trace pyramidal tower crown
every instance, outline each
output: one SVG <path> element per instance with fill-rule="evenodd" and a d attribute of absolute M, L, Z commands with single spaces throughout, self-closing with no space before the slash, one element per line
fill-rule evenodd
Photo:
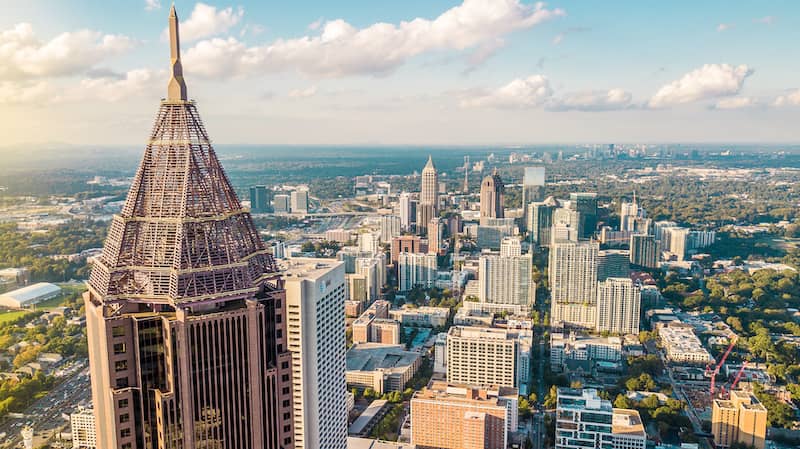
<path fill-rule="evenodd" d="M 177 305 L 252 297 L 267 280 L 275 277 L 276 267 L 259 236 L 249 213 L 243 209 L 218 159 L 193 101 L 188 100 L 181 62 L 178 17 L 173 5 L 169 18 L 171 69 L 167 98 L 162 101 L 141 162 L 136 173 L 122 211 L 113 219 L 102 255 L 94 266 L 89 283 L 93 296 L 107 302 L 122 301 Z"/>

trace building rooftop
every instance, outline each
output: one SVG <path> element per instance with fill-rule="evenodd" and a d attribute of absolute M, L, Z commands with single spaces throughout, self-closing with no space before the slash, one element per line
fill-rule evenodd
<path fill-rule="evenodd" d="M 433 399 L 442 400 L 450 402 L 459 402 L 482 403 L 488 405 L 500 405 L 500 400 L 517 399 L 518 391 L 516 388 L 508 387 L 489 386 L 483 387 L 455 384 L 449 384 L 444 381 L 433 381 L 425 389 L 415 392 L 414 399 Z"/>
<path fill-rule="evenodd" d="M 409 443 L 403 443 L 355 437 L 347 437 L 347 449 L 414 449 L 417 447 Z"/>
<path fill-rule="evenodd" d="M 414 364 L 421 354 L 404 350 L 404 346 L 400 345 L 391 345 L 376 343 L 362 343 L 354 345 L 347 351 L 346 360 L 346 367 L 348 371 L 372 371 L 380 369 L 385 370 L 391 370 L 396 368 L 400 368 L 404 369 L 408 366 Z"/>
<path fill-rule="evenodd" d="M 49 283 L 42 282 L 4 293 L 0 297 L 6 297 L 18 302 L 23 305 L 31 301 L 42 297 L 60 292 L 61 288 L 56 285 Z"/>
<path fill-rule="evenodd" d="M 284 279 L 288 282 L 305 279 L 311 280 L 315 280 L 327 274 L 332 269 L 345 263 L 335 259 L 313 258 L 293 258 L 281 260 L 279 268 Z"/>
<path fill-rule="evenodd" d="M 376 417 L 387 403 L 387 400 L 374 400 L 350 426 L 348 432 L 352 434 L 360 434 Z"/>
<path fill-rule="evenodd" d="M 613 408 L 612 431 L 614 434 L 646 437 L 643 424 L 639 413 L 637 410 Z"/>

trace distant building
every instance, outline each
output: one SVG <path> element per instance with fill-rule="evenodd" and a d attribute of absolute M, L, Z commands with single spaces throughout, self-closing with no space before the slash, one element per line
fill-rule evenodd
<path fill-rule="evenodd" d="M 380 395 L 388 392 L 401 391 L 405 388 L 406 383 L 412 379 L 421 363 L 421 356 L 418 352 L 406 351 L 402 345 L 388 345 L 373 343 L 354 344 L 347 352 L 347 365 L 346 378 L 348 388 L 356 388 L 362 390 L 370 388 Z"/>
<path fill-rule="evenodd" d="M 662 250 L 667 251 L 676 257 L 680 261 L 685 260 L 688 254 L 689 244 L 689 237 L 691 230 L 687 228 L 674 227 L 672 228 L 666 228 L 662 230 Z"/>
<path fill-rule="evenodd" d="M 417 201 L 413 199 L 412 194 L 406 192 L 402 192 L 399 197 L 399 212 L 401 231 L 411 231 L 414 223 L 416 223 L 416 209 Z"/>
<path fill-rule="evenodd" d="M 286 293 L 288 348 L 292 355 L 292 384 L 295 430 L 295 448 L 313 448 L 344 449 L 346 445 L 348 412 L 345 406 L 347 390 L 344 378 L 345 363 L 344 306 L 345 298 L 344 263 L 329 259 L 291 259 L 290 265 L 283 272 Z"/>
<path fill-rule="evenodd" d="M 401 217 L 394 215 L 382 215 L 380 218 L 380 228 L 381 232 L 380 237 L 381 242 L 386 243 L 390 243 L 394 237 L 400 236 L 401 230 Z"/>
<path fill-rule="evenodd" d="M 479 259 L 478 279 L 479 287 L 479 302 L 499 305 L 522 306 L 532 306 L 534 302 L 536 286 L 532 278 L 532 258 L 530 254 L 507 257 L 499 255 L 482 255 Z M 509 248 L 507 252 L 514 252 Z"/>
<path fill-rule="evenodd" d="M 448 307 L 431 307 L 427 306 L 417 307 L 408 307 L 405 304 L 402 308 L 389 310 L 390 317 L 399 322 L 404 326 L 427 327 L 442 327 L 446 325 L 450 310 Z"/>
<path fill-rule="evenodd" d="M 416 286 L 421 286 L 428 289 L 434 285 L 437 275 L 437 256 L 433 254 L 400 253 L 398 263 L 398 288 L 400 292 L 412 290 Z"/>
<path fill-rule="evenodd" d="M 17 309 L 29 308 L 40 302 L 53 298 L 61 294 L 61 288 L 56 285 L 49 283 L 41 282 L 1 294 L 0 295 L 0 306 L 8 308 Z"/>
<path fill-rule="evenodd" d="M 346 244 L 353 240 L 353 233 L 349 230 L 339 228 L 337 229 L 330 229 L 325 232 L 325 240 L 330 241 Z"/>
<path fill-rule="evenodd" d="M 563 240 L 578 241 L 583 234 L 582 225 L 582 221 L 580 212 L 576 210 L 564 207 L 560 207 L 553 210 L 552 220 L 551 241 Z"/>
<path fill-rule="evenodd" d="M 652 269 L 657 268 L 658 254 L 658 247 L 654 236 L 648 235 L 635 234 L 630 236 L 630 263 L 637 267 L 647 268 Z"/>
<path fill-rule="evenodd" d="M 630 276 L 630 255 L 629 251 L 623 250 L 602 250 L 598 251 L 597 266 L 598 274 L 597 279 L 600 283 L 610 277 L 621 278 Z"/>
<path fill-rule="evenodd" d="M 290 196 L 285 194 L 276 194 L 273 198 L 273 211 L 277 213 L 287 213 L 291 212 L 291 207 Z"/>
<path fill-rule="evenodd" d="M 70 424 L 72 439 L 73 449 L 97 449 L 97 432 L 95 419 L 93 410 L 90 408 L 80 408 L 75 412 L 70 415 Z"/>
<path fill-rule="evenodd" d="M 661 325 L 657 326 L 659 338 L 666 354 L 667 361 L 678 364 L 684 364 L 703 365 L 714 362 L 713 358 L 704 347 L 694 332 L 692 326 L 678 322 L 670 322 L 665 325 Z"/>
<path fill-rule="evenodd" d="M 571 361 L 585 362 L 586 371 L 590 372 L 597 362 L 607 362 L 617 364 L 621 363 L 623 356 L 622 340 L 617 336 L 605 337 L 588 336 L 572 333 L 567 335 L 554 332 L 550 338 L 550 363 L 552 372 L 564 372 L 566 366 L 572 365 Z"/>
<path fill-rule="evenodd" d="M 266 186 L 260 185 L 250 187 L 250 193 L 251 213 L 258 214 L 272 212 L 271 201 L 271 191 L 266 188 Z"/>
<path fill-rule="evenodd" d="M 494 169 L 492 175 L 485 177 L 481 183 L 480 200 L 480 211 L 481 225 L 485 218 L 504 218 L 504 202 L 505 186 L 496 169 Z"/>
<path fill-rule="evenodd" d="M 518 257 L 522 255 L 521 243 L 519 239 L 511 237 L 507 237 L 502 240 L 500 248 L 500 257 Z"/>
<path fill-rule="evenodd" d="M 712 406 L 712 432 L 714 436 L 714 447 L 723 449 L 730 448 L 733 443 L 740 443 L 760 449 L 764 449 L 767 430 L 767 419 L 768 411 L 751 393 L 741 390 L 730 391 L 730 400 L 714 399 Z"/>
<path fill-rule="evenodd" d="M 524 170 L 522 192 L 523 207 L 526 208 L 532 203 L 544 200 L 545 178 L 545 167 L 541 166 L 539 167 L 526 167 Z"/>
<path fill-rule="evenodd" d="M 412 443 L 420 448 L 463 449 L 505 449 L 509 443 L 509 433 L 517 431 L 518 399 L 516 389 L 504 387 L 472 387 L 464 385 L 454 385 L 441 382 L 433 382 L 429 387 L 415 393 L 411 401 Z"/>
<path fill-rule="evenodd" d="M 574 241 L 554 241 L 550 248 L 549 273 L 549 280 L 551 288 L 551 324 L 561 323 L 568 326 L 592 329 L 596 326 L 597 265 L 599 248 L 598 243 L 589 241 L 575 242 Z"/>
<path fill-rule="evenodd" d="M 641 295 L 640 290 L 629 277 L 610 277 L 598 283 L 597 308 L 597 323 L 596 330 L 600 332 L 609 332 L 617 334 L 638 334 L 641 303 Z"/>
<path fill-rule="evenodd" d="M 580 222 L 579 233 L 581 238 L 590 238 L 594 233 L 598 224 L 597 219 L 597 193 L 581 192 L 583 193 L 571 193 L 570 198 L 571 208 L 579 213 Z"/>
<path fill-rule="evenodd" d="M 295 190 L 291 192 L 291 212 L 297 214 L 304 214 L 308 213 L 309 208 L 308 191 L 302 190 Z"/>
<path fill-rule="evenodd" d="M 423 245 L 421 238 L 413 235 L 405 235 L 403 236 L 395 237 L 392 239 L 391 250 L 391 263 L 396 264 L 399 260 L 399 255 L 402 253 L 422 253 L 427 252 L 427 245 Z"/>
<path fill-rule="evenodd" d="M 442 251 L 443 247 L 444 225 L 444 219 L 437 217 L 431 219 L 428 228 L 428 253 L 437 254 Z"/>
<path fill-rule="evenodd" d="M 541 246 L 548 247 L 551 242 L 551 229 L 553 225 L 553 214 L 555 207 L 545 203 L 537 202 L 528 204 L 527 215 L 527 228 L 530 238 L 531 243 Z"/>
<path fill-rule="evenodd" d="M 419 202 L 417 209 L 417 232 L 421 235 L 427 234 L 427 228 L 430 220 L 438 215 L 439 206 L 438 183 L 438 173 L 430 155 L 429 158 L 422 172 L 421 181 L 421 190 Z"/>
<path fill-rule="evenodd" d="M 352 339 L 355 344 L 372 342 L 381 343 L 385 342 L 375 340 L 375 334 L 372 329 L 374 320 L 384 320 L 389 318 L 389 310 L 392 304 L 387 301 L 379 300 L 374 302 L 351 324 L 352 328 Z M 386 343 L 395 344 L 399 344 L 399 341 L 391 343 L 387 341 Z"/>

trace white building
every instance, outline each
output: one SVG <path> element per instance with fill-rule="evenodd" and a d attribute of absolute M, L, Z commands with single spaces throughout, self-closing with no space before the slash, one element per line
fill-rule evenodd
<path fill-rule="evenodd" d="M 346 449 L 348 413 L 346 403 L 347 386 L 345 382 L 346 352 L 344 308 L 345 294 L 345 276 L 344 263 L 328 259 L 299 259 L 293 259 L 282 274 L 285 281 L 287 315 L 288 349 L 292 352 L 293 374 L 293 399 L 295 426 L 295 447 L 309 449 L 321 448 Z"/>
<path fill-rule="evenodd" d="M 295 190 L 291 192 L 290 200 L 291 198 L 291 212 L 296 213 L 303 214 L 308 213 L 309 206 L 308 195 L 308 191 L 304 190 Z"/>
<path fill-rule="evenodd" d="M 401 230 L 408 231 L 411 229 L 411 224 L 416 220 L 416 212 L 413 208 L 413 200 L 411 194 L 407 192 L 402 192 L 399 197 L 399 213 Z"/>
<path fill-rule="evenodd" d="M 553 242 L 550 249 L 549 272 L 549 280 L 551 288 L 551 321 L 555 326 L 559 323 L 571 326 L 592 329 L 596 326 L 596 303 L 599 243 L 591 241 L 584 241 L 578 242 L 560 240 Z"/>
<path fill-rule="evenodd" d="M 520 306 L 530 307 L 534 302 L 536 286 L 532 278 L 532 258 L 530 254 L 507 257 L 500 255 L 484 255 L 479 258 L 478 277 L 479 293 L 478 298 L 480 303 L 485 303 L 497 305 Z"/>
<path fill-rule="evenodd" d="M 398 285 L 399 291 L 408 291 L 419 285 L 426 288 L 432 287 L 437 277 L 437 256 L 433 254 L 407 253 L 400 253 L 398 256 Z"/>
<path fill-rule="evenodd" d="M 85 408 L 81 407 L 75 412 L 70 415 L 70 423 L 73 445 L 73 449 L 97 449 L 96 424 L 94 413 L 91 408 Z"/>
<path fill-rule="evenodd" d="M 658 334 L 665 351 L 667 360 L 671 362 L 680 364 L 684 363 L 701 365 L 710 363 L 715 360 L 702 345 L 700 341 L 694 332 L 692 326 L 678 322 L 675 322 L 664 325 L 657 326 Z"/>
<path fill-rule="evenodd" d="M 447 333 L 442 332 L 442 333 L 437 334 L 435 342 L 434 351 L 434 364 L 433 371 L 436 373 L 442 373 L 446 374 L 447 359 L 446 355 L 447 353 L 447 349 L 446 345 L 447 341 Z"/>
<path fill-rule="evenodd" d="M 641 302 L 641 291 L 630 278 L 617 278 L 611 277 L 598 284 L 597 307 L 597 323 L 596 330 L 600 332 L 605 331 L 618 334 L 638 334 Z"/>
<path fill-rule="evenodd" d="M 38 303 L 58 296 L 61 292 L 61 288 L 56 285 L 49 283 L 41 282 L 1 294 L 0 295 L 0 306 L 10 308 L 17 309 L 28 308 Z"/>
<path fill-rule="evenodd" d="M 381 215 L 380 220 L 381 242 L 386 243 L 391 243 L 392 238 L 400 235 L 401 231 L 401 217 L 394 215 Z"/>
<path fill-rule="evenodd" d="M 500 248 L 500 253 L 501 257 L 518 257 L 522 255 L 521 243 L 519 239 L 514 237 L 507 237 L 502 240 Z"/>
<path fill-rule="evenodd" d="M 646 444 L 646 434 L 639 413 L 635 410 L 613 408 L 610 401 L 601 399 L 596 389 L 583 389 L 559 388 L 558 393 L 556 417 L 556 434 L 555 449 L 581 449 L 592 448 L 615 449 L 644 449 Z"/>

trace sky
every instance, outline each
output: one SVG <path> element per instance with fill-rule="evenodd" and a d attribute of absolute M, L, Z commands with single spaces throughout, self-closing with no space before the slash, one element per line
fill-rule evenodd
<path fill-rule="evenodd" d="M 567 0 L 535 3 L 524 0 L 410 0 L 274 1 L 175 1 L 180 20 L 184 72 L 190 97 L 195 100 L 213 141 L 226 144 L 509 145 L 548 143 L 798 143 L 800 112 L 800 1 L 671 1 L 667 2 Z M 170 52 L 165 32 L 171 2 L 164 0 L 0 0 L 0 147 L 23 148 L 40 144 L 139 145 L 146 140 L 160 100 L 166 95 Z"/>

